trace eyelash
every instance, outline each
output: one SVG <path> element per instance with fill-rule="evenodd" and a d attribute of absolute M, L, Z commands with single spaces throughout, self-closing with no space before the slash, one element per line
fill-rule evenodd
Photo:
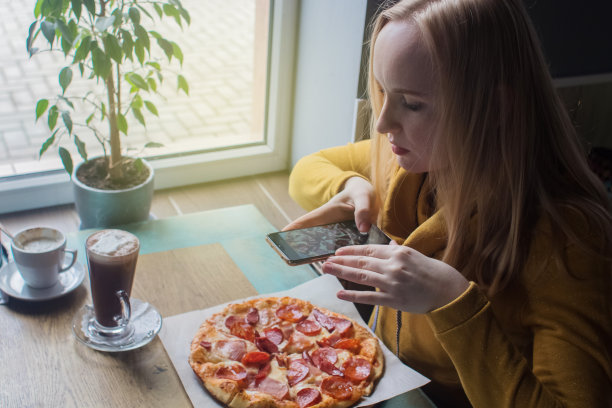
<path fill-rule="evenodd" d="M 423 104 L 421 103 L 417 103 L 411 104 L 407 102 L 406 101 L 404 97 L 402 97 L 401 100 L 401 105 L 405 108 L 415 112 L 420 110 L 423 106 Z M 383 89 L 379 89 L 380 94 L 384 96 L 385 96 L 385 92 Z"/>

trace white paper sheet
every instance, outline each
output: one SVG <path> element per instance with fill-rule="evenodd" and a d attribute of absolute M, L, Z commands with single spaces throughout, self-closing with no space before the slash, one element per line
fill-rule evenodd
<path fill-rule="evenodd" d="M 225 304 L 210 308 L 190 312 L 165 318 L 159 335 L 194 407 L 208 407 L 223 406 L 210 396 L 192 370 L 188 362 L 191 341 L 200 326 L 208 317 L 224 308 Z M 340 283 L 334 276 L 324 275 L 286 291 L 267 294 L 261 294 L 253 297 L 272 296 L 289 296 L 309 301 L 318 306 L 346 315 L 366 327 L 367 326 L 352 303 L 340 300 L 336 296 L 337 291 L 343 288 Z M 369 397 L 363 399 L 357 407 L 368 406 L 391 398 L 422 386 L 430 380 L 405 365 L 380 342 L 385 359 L 385 370 L 384 374 Z M 230 303 L 236 303 L 241 300 L 237 300 Z"/>

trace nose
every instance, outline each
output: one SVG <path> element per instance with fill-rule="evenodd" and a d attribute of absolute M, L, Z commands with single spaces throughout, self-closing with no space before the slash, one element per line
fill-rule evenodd
<path fill-rule="evenodd" d="M 390 134 L 394 133 L 398 131 L 400 127 L 392 112 L 390 105 L 386 99 L 376 123 L 376 131 L 381 134 Z"/>

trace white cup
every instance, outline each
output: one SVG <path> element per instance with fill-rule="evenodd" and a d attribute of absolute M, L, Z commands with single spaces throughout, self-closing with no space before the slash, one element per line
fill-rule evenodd
<path fill-rule="evenodd" d="M 77 251 L 66 249 L 66 239 L 63 233 L 59 230 L 47 227 L 35 227 L 18 232 L 14 237 L 11 246 L 14 260 L 18 270 L 27 285 L 36 288 L 46 288 L 55 285 L 59 278 L 59 274 L 68 270 L 74 265 L 77 257 Z M 64 265 L 65 253 L 71 254 L 72 258 L 68 265 Z"/>

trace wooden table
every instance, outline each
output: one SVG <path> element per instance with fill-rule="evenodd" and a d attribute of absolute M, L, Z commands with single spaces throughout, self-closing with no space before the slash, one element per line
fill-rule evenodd
<path fill-rule="evenodd" d="M 82 285 L 65 297 L 45 302 L 29 302 L 11 299 L 8 305 L 0 306 L 0 407 L 191 407 L 190 402 L 158 337 L 144 348 L 120 353 L 104 353 L 90 349 L 76 341 L 71 330 L 72 319 L 80 308 L 91 302 L 87 275 Z M 128 225 L 122 227 L 138 236 L 141 242 L 141 250 L 131 296 L 153 304 L 164 317 L 207 307 L 256 294 L 284 290 L 316 277 L 315 271 L 308 266 L 288 267 L 265 242 L 264 236 L 275 229 L 253 206 L 247 205 Z M 384 408 L 401 407 L 428 408 L 433 406 L 418 389 L 384 403 Z M 80 250 L 79 261 L 85 265 L 83 242 L 93 229 L 69 236 L 68 246 Z"/>

